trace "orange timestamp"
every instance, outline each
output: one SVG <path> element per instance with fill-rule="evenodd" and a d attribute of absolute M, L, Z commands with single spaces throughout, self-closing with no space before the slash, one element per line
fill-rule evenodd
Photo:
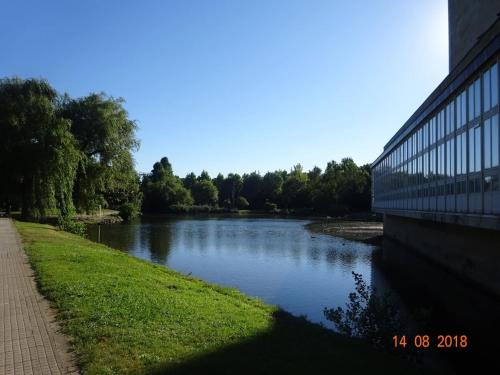
<path fill-rule="evenodd" d="M 416 335 L 412 337 L 404 335 L 400 336 L 393 336 L 393 344 L 394 348 L 405 348 L 409 345 L 418 349 L 434 348 L 447 349 L 464 349 L 468 347 L 469 343 L 467 335 L 442 335 L 432 336 L 423 334 L 425 335 Z"/>

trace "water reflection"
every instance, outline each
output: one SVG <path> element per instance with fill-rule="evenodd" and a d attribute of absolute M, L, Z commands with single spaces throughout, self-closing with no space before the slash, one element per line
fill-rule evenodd
<path fill-rule="evenodd" d="M 312 234 L 304 228 L 305 220 L 273 219 L 253 219 L 226 218 L 187 219 L 143 219 L 139 222 L 127 224 L 101 226 L 101 241 L 138 257 L 169 266 L 185 274 L 189 273 L 199 278 L 225 286 L 235 287 L 247 294 L 259 297 L 269 303 L 276 304 L 297 315 L 306 315 L 311 321 L 327 323 L 322 314 L 323 307 L 343 306 L 354 287 L 351 271 L 362 273 L 368 284 L 372 278 L 372 246 L 322 235 Z M 91 239 L 97 240 L 97 227 L 89 229 Z"/>

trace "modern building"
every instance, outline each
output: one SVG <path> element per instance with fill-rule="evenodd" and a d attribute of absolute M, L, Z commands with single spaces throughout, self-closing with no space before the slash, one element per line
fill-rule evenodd
<path fill-rule="evenodd" d="M 500 0 L 448 0 L 450 73 L 385 146 L 383 152 L 372 165 L 373 187 L 372 207 L 376 211 L 384 214 L 384 235 L 403 243 L 500 295 L 500 135 L 499 126 Z"/>

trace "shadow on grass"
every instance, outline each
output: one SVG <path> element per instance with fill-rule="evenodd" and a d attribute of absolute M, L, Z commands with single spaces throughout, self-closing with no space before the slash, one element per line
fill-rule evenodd
<path fill-rule="evenodd" d="M 417 373 L 412 366 L 388 354 L 375 351 L 360 342 L 342 337 L 302 318 L 297 318 L 283 311 L 279 311 L 274 314 L 274 324 L 272 328 L 264 333 L 245 341 L 222 348 L 217 351 L 189 359 L 179 364 L 160 365 L 151 373 L 155 375 L 166 374 L 326 374 L 337 373 L 341 374 L 364 373 L 381 371 L 385 374 Z"/>

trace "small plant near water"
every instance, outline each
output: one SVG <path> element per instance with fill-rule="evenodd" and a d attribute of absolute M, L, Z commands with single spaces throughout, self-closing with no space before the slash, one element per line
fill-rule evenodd
<path fill-rule="evenodd" d="M 87 233 L 87 229 L 85 223 L 78 221 L 72 219 L 68 217 L 59 217 L 58 221 L 58 225 L 61 230 L 71 233 L 79 235 L 83 237 L 86 237 Z"/>
<path fill-rule="evenodd" d="M 404 328 L 400 311 L 393 301 L 389 292 L 378 296 L 375 288 L 366 285 L 361 274 L 352 272 L 355 282 L 355 292 L 349 293 L 349 301 L 346 305 L 346 309 L 339 307 L 330 309 L 325 307 L 324 314 L 327 320 L 332 321 L 339 332 L 344 335 L 365 340 L 375 347 L 386 350 L 393 350 L 392 339 L 393 335 L 401 335 Z"/>
<path fill-rule="evenodd" d="M 122 204 L 119 209 L 119 215 L 123 220 L 127 222 L 134 218 L 139 214 L 138 205 L 131 202 L 127 202 L 127 203 Z"/>

